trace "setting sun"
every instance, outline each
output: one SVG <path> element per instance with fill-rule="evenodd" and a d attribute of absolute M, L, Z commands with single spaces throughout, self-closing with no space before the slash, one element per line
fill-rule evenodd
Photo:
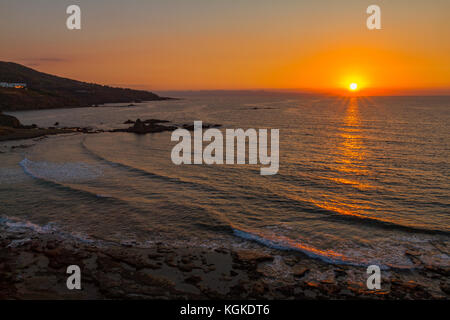
<path fill-rule="evenodd" d="M 358 87 L 359 86 L 355 83 L 351 83 L 349 86 L 349 89 L 352 91 L 356 91 Z"/>

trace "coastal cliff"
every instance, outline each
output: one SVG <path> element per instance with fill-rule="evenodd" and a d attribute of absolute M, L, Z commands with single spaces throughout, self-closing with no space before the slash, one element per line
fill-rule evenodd
<path fill-rule="evenodd" d="M 122 103 L 136 101 L 166 100 L 170 98 L 161 97 L 151 92 L 146 91 L 118 88 L 83 82 L 60 77 L 40 72 L 16 63 L 0 61 L 0 82 L 9 83 L 21 83 L 26 84 L 26 88 L 0 87 L 0 111 L 30 110 L 75 107 L 87 107 L 107 103 Z"/>

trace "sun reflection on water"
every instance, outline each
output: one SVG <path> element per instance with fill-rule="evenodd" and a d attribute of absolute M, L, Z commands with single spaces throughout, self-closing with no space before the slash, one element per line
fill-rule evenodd
<path fill-rule="evenodd" d="M 370 173 L 370 168 L 368 168 L 364 162 L 367 156 L 367 152 L 363 142 L 363 137 L 362 122 L 359 107 L 360 100 L 355 96 L 343 101 L 346 107 L 342 122 L 338 136 L 341 141 L 336 147 L 335 159 L 334 160 L 337 164 L 336 171 L 337 175 L 328 177 L 328 180 L 335 182 L 338 187 L 349 186 L 361 191 L 375 189 L 375 187 L 367 182 L 367 177 Z M 345 193 L 339 196 L 335 195 L 328 195 L 319 201 L 311 200 L 317 207 L 344 215 L 367 217 L 372 210 L 370 206 L 359 204 L 356 199 L 356 191 L 347 188 Z"/>

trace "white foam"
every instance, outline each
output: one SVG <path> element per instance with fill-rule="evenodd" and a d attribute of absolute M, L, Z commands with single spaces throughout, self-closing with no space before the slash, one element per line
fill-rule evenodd
<path fill-rule="evenodd" d="M 89 239 L 89 237 L 85 235 L 76 233 L 71 233 L 65 232 L 61 230 L 53 223 L 49 223 L 45 225 L 39 225 L 25 220 L 21 220 L 16 218 L 4 217 L 0 217 L 0 223 L 5 225 L 14 232 L 15 231 L 22 232 L 24 229 L 33 231 L 39 234 L 55 234 L 65 239 L 71 239 L 82 242 L 92 244 L 97 242 L 97 241 Z M 26 242 L 26 238 L 17 242 L 12 245 L 21 245 Z"/>
<path fill-rule="evenodd" d="M 409 249 L 417 251 L 423 264 L 429 264 L 439 266 L 448 266 L 450 260 L 448 254 L 436 250 L 432 243 L 435 237 L 428 237 L 420 238 L 413 235 L 414 241 L 408 237 L 402 240 L 389 238 L 376 240 L 368 245 L 362 245 L 355 242 L 349 242 L 339 243 L 338 249 L 332 248 L 334 254 L 327 254 L 328 250 L 315 250 L 315 248 L 306 244 L 299 244 L 295 241 L 279 235 L 273 236 L 269 235 L 265 236 L 237 229 L 233 229 L 235 235 L 241 238 L 257 242 L 265 246 L 279 250 L 291 250 L 300 251 L 313 258 L 317 258 L 328 263 L 346 264 L 360 266 L 366 266 L 374 264 L 379 266 L 383 269 L 388 269 L 392 267 L 409 269 L 412 268 L 421 268 L 422 264 L 416 264 L 410 259 L 406 253 Z"/>

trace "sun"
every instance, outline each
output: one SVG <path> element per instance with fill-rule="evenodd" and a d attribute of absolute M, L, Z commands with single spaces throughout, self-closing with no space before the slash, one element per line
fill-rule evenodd
<path fill-rule="evenodd" d="M 356 91 L 358 88 L 358 84 L 356 83 L 352 83 L 349 85 L 349 89 L 352 91 Z"/>

